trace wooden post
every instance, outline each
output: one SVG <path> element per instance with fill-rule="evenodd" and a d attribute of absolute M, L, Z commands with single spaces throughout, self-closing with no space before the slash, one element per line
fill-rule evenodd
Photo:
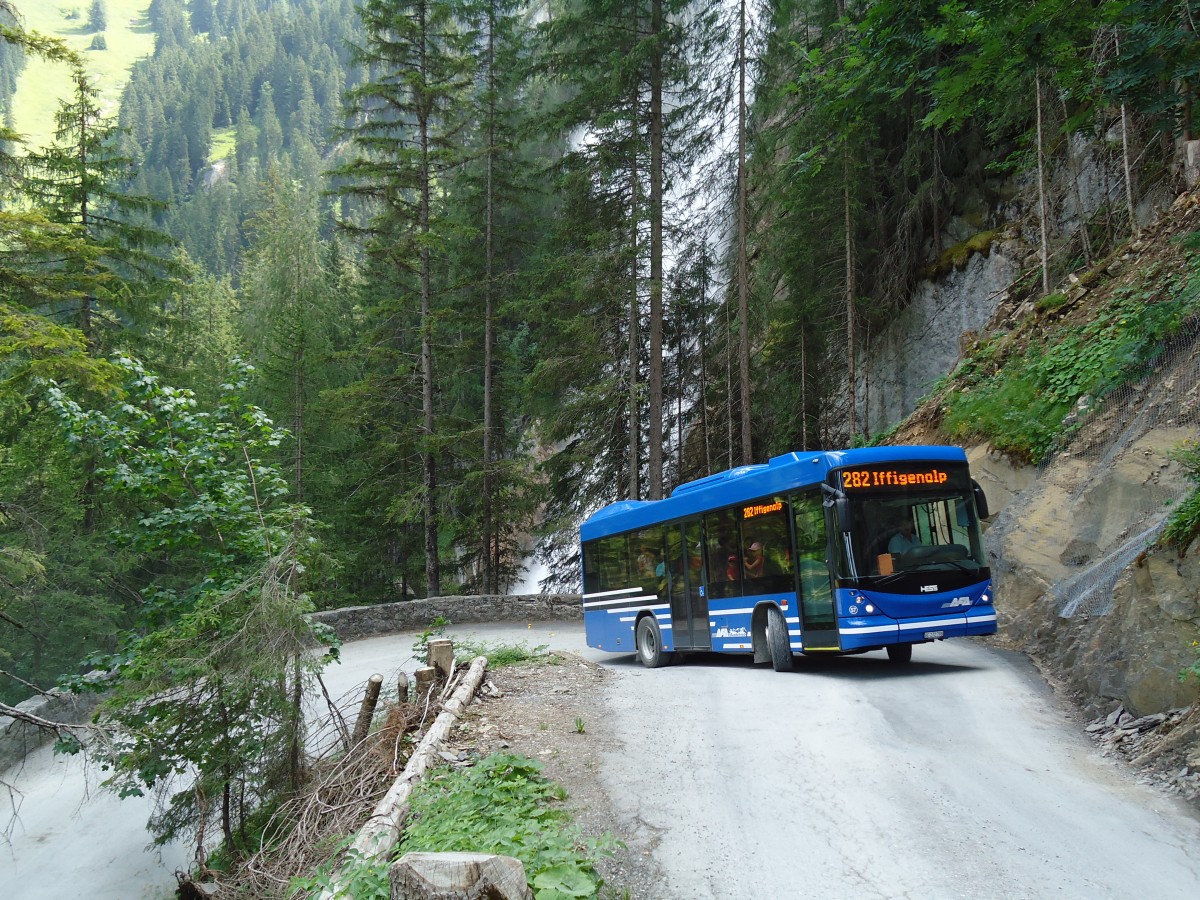
<path fill-rule="evenodd" d="M 415 674 L 416 692 L 415 702 L 420 706 L 424 706 L 427 702 L 430 694 L 436 682 L 437 676 L 437 669 L 430 666 L 426 666 L 416 670 Z"/>
<path fill-rule="evenodd" d="M 401 669 L 397 677 L 397 684 L 398 702 L 406 704 L 409 700 L 409 691 L 410 683 L 408 674 Z"/>
<path fill-rule="evenodd" d="M 428 664 L 438 670 L 442 678 L 449 678 L 452 672 L 454 659 L 453 652 L 453 644 L 451 640 L 443 638 L 430 640 L 428 644 Z"/>
<path fill-rule="evenodd" d="M 374 674 L 368 680 L 351 741 L 351 747 L 356 746 L 366 737 L 369 732 L 374 712 L 377 705 L 383 679 L 382 675 Z"/>

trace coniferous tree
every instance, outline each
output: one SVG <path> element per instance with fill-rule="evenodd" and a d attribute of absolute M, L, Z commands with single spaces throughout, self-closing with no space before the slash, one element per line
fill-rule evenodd
<path fill-rule="evenodd" d="M 461 109 L 473 75 L 472 36 L 466 29 L 462 7 L 445 0 L 369 0 L 360 9 L 367 36 L 355 56 L 370 71 L 369 80 L 348 92 L 350 131 L 360 155 L 335 173 L 344 181 L 343 193 L 373 203 L 371 224 L 363 233 L 378 276 L 387 280 L 396 296 L 383 304 L 388 341 L 406 338 L 401 322 L 416 333 L 421 403 L 420 427 L 422 484 L 420 506 L 423 520 L 426 590 L 431 597 L 441 594 L 440 527 L 435 354 L 437 320 L 435 306 L 445 291 L 443 255 L 448 225 L 443 204 L 441 180 L 460 165 L 466 144 Z"/>
<path fill-rule="evenodd" d="M 105 4 L 105 0 L 93 0 L 89 9 L 87 25 L 90 31 L 97 32 L 102 32 L 106 30 L 107 26 L 107 12 Z"/>
<path fill-rule="evenodd" d="M 117 152 L 117 127 L 103 117 L 96 99 L 97 92 L 79 65 L 73 66 L 73 98 L 63 101 L 56 115 L 56 141 L 48 148 L 28 155 L 30 174 L 26 189 L 31 199 L 55 225 L 74 228 L 95 251 L 81 259 L 65 257 L 53 262 L 52 270 L 75 283 L 78 299 L 72 319 L 95 355 L 112 346 L 113 335 L 133 329 L 144 334 L 161 308 L 158 301 L 174 269 L 166 253 L 172 242 L 148 223 L 148 215 L 160 206 L 149 197 L 126 194 L 120 185 L 132 172 L 132 161 Z"/>
<path fill-rule="evenodd" d="M 312 435 L 322 429 L 312 412 L 319 390 L 329 385 L 322 377 L 332 354 L 331 280 L 323 265 L 326 253 L 319 236 L 316 194 L 302 191 L 297 183 L 287 183 L 273 173 L 263 193 L 264 209 L 248 224 L 253 238 L 244 265 L 243 284 L 245 327 L 249 345 L 258 349 L 252 360 L 260 372 L 260 382 L 274 418 L 289 425 L 292 453 L 289 466 L 292 490 L 297 502 L 310 503 L 306 467 Z"/>

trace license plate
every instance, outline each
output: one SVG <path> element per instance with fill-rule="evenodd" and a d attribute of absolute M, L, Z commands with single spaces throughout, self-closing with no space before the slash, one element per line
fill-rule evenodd
<path fill-rule="evenodd" d="M 925 639 L 936 639 L 944 637 L 944 631 L 929 631 L 924 634 Z"/>

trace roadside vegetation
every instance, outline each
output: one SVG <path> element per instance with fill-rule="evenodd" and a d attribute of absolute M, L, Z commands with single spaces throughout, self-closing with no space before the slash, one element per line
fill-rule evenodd
<path fill-rule="evenodd" d="M 496 752 L 466 769 L 442 768 L 431 774 L 414 790 L 410 804 L 410 820 L 396 854 L 384 860 L 371 861 L 360 858 L 349 863 L 345 894 L 359 900 L 385 900 L 389 897 L 387 871 L 392 862 L 409 852 L 475 852 L 511 856 L 521 861 L 537 900 L 573 900 L 598 896 L 603 884 L 592 863 L 598 854 L 612 851 L 611 842 L 585 840 L 578 835 L 560 804 L 567 798 L 561 788 L 543 776 L 541 763 L 515 755 Z M 329 887 L 328 873 L 315 878 L 298 880 L 294 885 L 310 892 Z"/>
<path fill-rule="evenodd" d="M 1167 261 L 1157 261 L 1147 268 L 1117 278 L 1104 274 L 1105 262 L 1087 272 L 1086 286 L 1073 295 L 1061 292 L 1042 297 L 1022 321 L 983 340 L 942 384 L 940 401 L 945 432 L 955 441 L 988 441 L 998 449 L 1024 462 L 1038 464 L 1063 443 L 1088 415 L 1097 412 L 1115 393 L 1150 374 L 1172 339 L 1186 328 L 1195 328 L 1200 300 L 1200 233 L 1191 232 L 1174 239 L 1184 264 L 1177 269 Z M 1118 258 L 1126 248 L 1123 244 L 1112 255 Z"/>

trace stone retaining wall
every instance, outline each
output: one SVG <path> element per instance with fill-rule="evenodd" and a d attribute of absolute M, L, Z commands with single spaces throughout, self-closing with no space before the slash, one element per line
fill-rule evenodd
<path fill-rule="evenodd" d="M 84 724 L 90 721 L 91 714 L 102 698 L 97 694 L 77 695 L 55 689 L 46 695 L 26 700 L 16 706 L 18 710 L 43 719 L 64 724 Z M 0 716 L 0 773 L 21 761 L 25 756 L 51 739 L 52 734 L 26 722 L 7 716 Z"/>
<path fill-rule="evenodd" d="M 542 621 L 582 617 L 581 595 L 559 594 L 534 594 L 505 596 L 452 596 L 383 604 L 351 607 L 314 613 L 313 619 L 332 628 L 342 641 L 351 641 L 366 637 L 402 631 L 423 629 L 439 617 L 456 624 L 507 621 Z"/>
<path fill-rule="evenodd" d="M 537 621 L 582 618 L 582 607 L 580 595 L 555 595 L 538 594 L 507 596 L 456 596 L 344 608 L 314 613 L 314 619 L 331 627 L 341 640 L 346 642 L 373 636 L 403 631 L 425 629 L 439 616 L 453 623 L 473 623 L 499 621 Z M 32 698 L 18 705 L 19 710 L 44 719 L 69 724 L 85 724 L 101 698 L 97 695 L 75 695 L 53 690 L 48 696 Z M 30 752 L 48 741 L 51 735 L 25 722 L 4 715 L 0 720 L 0 772 L 19 762 Z"/>

